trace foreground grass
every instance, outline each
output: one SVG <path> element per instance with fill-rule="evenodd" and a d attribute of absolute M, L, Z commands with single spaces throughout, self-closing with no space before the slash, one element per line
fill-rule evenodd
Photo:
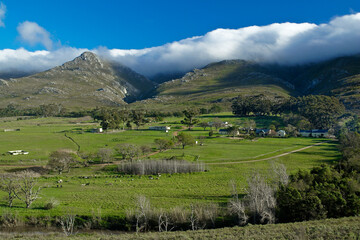
<path fill-rule="evenodd" d="M 135 234 L 126 234 L 119 232 L 107 232 L 79 233 L 69 238 L 72 239 L 90 239 L 101 239 L 105 240 L 110 239 L 182 239 L 252 239 L 256 240 L 267 239 L 325 239 L 329 240 L 338 239 L 360 239 L 360 217 L 347 217 L 349 218 L 331 219 L 294 223 L 265 225 L 249 225 L 245 227 L 238 227 L 217 229 L 180 232 L 170 232 L 156 233 L 158 232 Z M 0 233 L 0 239 L 6 239 L 70 239 L 59 232 L 58 233 L 45 232 L 39 233 Z"/>

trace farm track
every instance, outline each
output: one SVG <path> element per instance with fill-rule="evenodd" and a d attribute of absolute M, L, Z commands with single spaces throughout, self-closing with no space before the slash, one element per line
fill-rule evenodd
<path fill-rule="evenodd" d="M 330 140 L 326 141 L 307 146 L 299 149 L 297 149 L 287 152 L 277 155 L 270 157 L 259 159 L 248 160 L 244 161 L 222 162 L 210 163 L 206 163 L 206 165 L 224 165 L 237 164 L 252 163 L 257 162 L 266 161 L 274 159 L 288 155 L 298 152 L 317 146 L 330 142 L 335 140 Z M 5 165 L 0 165 L 0 167 L 14 167 L 14 168 L 18 167 L 25 168 L 42 167 L 43 166 L 31 165 L 7 165 L 3 164 Z M 115 162 L 99 164 L 93 165 L 99 168 L 101 168 L 108 165 L 119 164 L 123 161 L 113 161 Z M 155 155 L 159 153 L 161 151 L 157 151 L 141 157 L 145 157 Z"/>
<path fill-rule="evenodd" d="M 244 161 L 230 162 L 226 162 L 210 163 L 206 163 L 206 165 L 223 165 L 236 164 L 251 163 L 255 162 L 266 161 L 274 159 L 281 157 L 298 152 L 320 145 L 326 143 L 330 142 L 333 140 L 329 140 L 327 141 L 326 141 L 318 143 L 308 146 L 298 149 L 287 152 L 274 156 L 261 159 L 248 160 Z"/>

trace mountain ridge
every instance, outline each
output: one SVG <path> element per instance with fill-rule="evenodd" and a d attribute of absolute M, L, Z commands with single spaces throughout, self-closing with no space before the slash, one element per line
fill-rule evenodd
<path fill-rule="evenodd" d="M 295 96 L 310 94 L 323 94 L 336 96 L 350 109 L 360 110 L 360 55 L 341 57 L 319 63 L 295 66 L 284 66 L 272 64 L 260 64 L 255 62 L 236 59 L 217 62 L 208 64 L 202 68 L 193 70 L 181 76 L 177 73 L 160 76 L 159 84 L 139 74 L 122 64 L 103 60 L 95 54 L 90 52 L 84 52 L 73 60 L 46 71 L 29 76 L 20 78 L 0 79 L 0 106 L 4 106 L 9 103 L 19 104 L 23 106 L 39 105 L 43 103 L 60 103 L 65 106 L 74 107 L 119 106 L 134 102 L 132 106 L 146 108 L 150 106 L 157 108 L 177 106 L 219 104 L 228 105 L 237 95 L 248 95 L 265 94 L 271 98 Z M 172 76 L 177 77 L 168 81 L 162 82 Z"/>
<path fill-rule="evenodd" d="M 88 106 L 90 104 L 94 106 L 117 106 L 126 104 L 124 98 L 137 99 L 149 88 L 153 88 L 155 84 L 145 77 L 122 65 L 113 63 L 100 59 L 96 54 L 89 52 L 85 52 L 72 60 L 54 68 L 26 77 L 16 79 L 12 78 L 8 80 L 1 80 L 0 92 L 1 96 L 0 103 L 2 105 L 7 102 L 28 106 L 32 106 L 39 105 L 43 103 L 60 103 L 65 106 L 74 107 Z"/>

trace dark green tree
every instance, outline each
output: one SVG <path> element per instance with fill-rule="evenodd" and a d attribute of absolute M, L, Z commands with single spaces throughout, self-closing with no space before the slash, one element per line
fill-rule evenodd
<path fill-rule="evenodd" d="M 199 123 L 199 120 L 195 118 L 198 114 L 199 116 L 199 110 L 195 108 L 191 109 L 188 109 L 183 111 L 185 117 L 184 120 L 181 121 L 181 123 L 187 125 L 189 130 L 195 125 Z"/>
<path fill-rule="evenodd" d="M 184 146 L 193 145 L 195 144 L 195 140 L 193 136 L 192 135 L 188 133 L 180 132 L 176 137 L 178 141 L 182 146 L 183 149 L 186 147 Z"/>

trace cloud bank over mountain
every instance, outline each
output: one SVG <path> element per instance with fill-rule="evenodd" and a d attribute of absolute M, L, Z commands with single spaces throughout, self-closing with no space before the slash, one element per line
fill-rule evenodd
<path fill-rule="evenodd" d="M 146 76 L 151 76 L 159 73 L 182 72 L 201 67 L 209 63 L 229 59 L 241 59 L 255 61 L 262 63 L 275 63 L 287 65 L 291 65 L 315 62 L 341 56 L 356 54 L 360 53 L 360 13 L 333 18 L 330 22 L 318 25 L 309 23 L 276 23 L 265 26 L 253 26 L 237 29 L 217 29 L 204 35 L 186 39 L 151 48 L 136 50 L 109 49 L 101 47 L 91 50 L 106 59 L 119 62 Z M 26 72 L 35 72 L 42 71 L 71 60 L 87 49 L 81 49 L 69 47 L 61 47 L 55 50 L 48 50 L 31 52 L 22 48 L 14 50 L 8 49 L 0 50 L 0 73 L 13 71 Z M 45 33 L 44 40 L 36 40 L 48 48 L 53 45 Z"/>

